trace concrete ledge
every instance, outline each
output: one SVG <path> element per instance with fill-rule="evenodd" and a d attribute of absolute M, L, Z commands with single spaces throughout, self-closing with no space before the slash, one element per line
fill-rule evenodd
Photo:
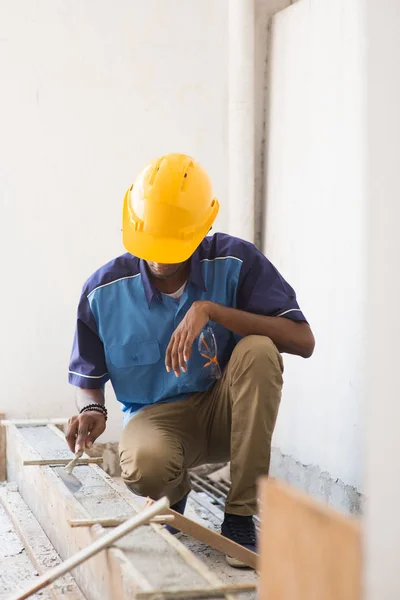
<path fill-rule="evenodd" d="M 364 497 L 355 487 L 346 484 L 339 479 L 335 479 L 327 472 L 322 470 L 316 465 L 306 465 L 296 460 L 291 455 L 285 455 L 277 448 L 272 448 L 270 475 L 287 483 L 319 500 L 326 502 L 331 506 L 343 512 L 357 515 L 362 513 Z"/>

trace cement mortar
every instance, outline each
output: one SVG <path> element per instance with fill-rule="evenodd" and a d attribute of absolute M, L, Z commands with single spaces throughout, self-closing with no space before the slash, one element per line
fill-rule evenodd
<path fill-rule="evenodd" d="M 12 525 L 2 506 L 0 504 L 0 600 L 6 600 L 13 593 L 20 589 L 27 587 L 30 583 L 34 581 L 38 574 L 31 562 L 19 537 L 14 530 Z M 52 597 L 48 591 L 44 590 L 30 597 L 33 599 L 50 600 Z"/>

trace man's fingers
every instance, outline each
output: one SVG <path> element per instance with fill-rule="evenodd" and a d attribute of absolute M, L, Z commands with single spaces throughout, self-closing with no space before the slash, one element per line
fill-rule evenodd
<path fill-rule="evenodd" d="M 173 335 L 170 341 L 166 350 L 165 360 L 165 364 L 167 372 L 170 372 L 172 368 L 171 353 L 174 341 L 174 337 Z"/>
<path fill-rule="evenodd" d="M 94 442 L 104 431 L 106 427 L 106 420 L 102 413 L 92 411 L 91 413 L 87 412 L 81 415 L 72 417 L 68 422 L 66 437 L 68 445 L 72 452 L 76 453 L 85 448 L 90 448 Z"/>
<path fill-rule="evenodd" d="M 75 452 L 77 452 L 85 448 L 91 448 L 94 442 L 104 431 L 106 427 L 106 420 L 103 414 L 93 411 L 89 411 L 84 413 L 79 417 L 80 421 L 80 425 L 78 431 L 78 436 L 76 441 Z"/>
<path fill-rule="evenodd" d="M 188 328 L 182 328 L 175 331 L 167 348 L 165 362 L 167 371 L 170 372 L 172 369 L 177 377 L 181 376 L 181 371 L 186 374 L 187 370 L 187 362 L 189 359 L 191 354 L 192 344 L 191 336 L 189 334 Z"/>
<path fill-rule="evenodd" d="M 94 417 L 93 422 L 89 428 L 89 432 L 86 438 L 86 446 L 89 450 L 95 441 L 104 431 L 106 427 L 106 421 L 104 417 L 100 414 L 95 419 Z"/>
<path fill-rule="evenodd" d="M 75 448 L 75 452 L 78 452 L 82 450 L 86 447 L 86 440 L 89 432 L 87 427 L 81 424 L 78 429 L 78 434 L 76 440 Z"/>
<path fill-rule="evenodd" d="M 192 351 L 193 345 L 193 341 L 192 337 L 188 335 L 186 338 L 183 351 L 185 363 L 189 361 Z"/>
<path fill-rule="evenodd" d="M 166 356 L 165 361 L 167 373 L 173 370 L 176 376 L 179 377 L 180 375 L 180 369 L 178 351 L 179 346 L 180 334 L 175 332 L 172 337 L 166 351 Z"/>
<path fill-rule="evenodd" d="M 180 341 L 180 335 L 175 335 L 173 344 L 171 352 L 171 360 L 172 368 L 176 376 L 179 377 L 181 373 L 180 371 L 179 356 L 178 350 Z"/>
<path fill-rule="evenodd" d="M 69 418 L 66 435 L 66 440 L 71 451 L 75 453 L 75 448 L 77 432 L 78 432 L 79 422 L 78 417 L 75 416 L 70 419 Z"/>
<path fill-rule="evenodd" d="M 180 339 L 178 347 L 178 359 L 181 371 L 185 373 L 187 372 L 187 368 L 185 356 L 185 352 L 184 351 L 187 338 L 187 334 L 183 334 Z"/>
<path fill-rule="evenodd" d="M 87 437 L 89 433 L 93 426 L 93 421 L 91 415 L 87 412 L 82 414 L 78 416 L 79 424 L 77 435 L 75 449 L 75 453 L 85 449 L 87 442 Z"/>

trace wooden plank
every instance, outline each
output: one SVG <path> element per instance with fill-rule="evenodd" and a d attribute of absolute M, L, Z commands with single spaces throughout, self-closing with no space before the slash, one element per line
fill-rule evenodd
<path fill-rule="evenodd" d="M 260 600 L 360 600 L 362 595 L 361 574 L 361 528 L 358 520 L 345 516 L 284 484 L 264 477 L 260 485 L 262 510 L 260 556 Z"/>
<path fill-rule="evenodd" d="M 11 492 L 4 488 L 0 493 L 0 501 L 6 512 L 16 532 L 20 538 L 31 561 L 38 573 L 42 575 L 51 567 L 61 564 L 60 557 L 52 545 L 39 524 L 23 500 L 19 493 L 15 491 Z M 69 573 L 61 578 L 48 589 L 54 600 L 77 600 L 85 600 L 75 581 Z"/>
<path fill-rule="evenodd" d="M 49 419 L 3 419 L 0 421 L 0 425 L 9 426 L 7 425 L 22 426 L 44 426 L 49 424 L 58 425 L 66 425 L 68 422 L 68 418 L 51 418 Z"/>
<path fill-rule="evenodd" d="M 126 518 L 110 517 L 105 518 L 93 519 L 72 520 L 68 520 L 69 525 L 72 527 L 91 527 L 95 525 L 99 525 L 104 528 L 111 527 L 115 527 L 123 523 L 127 520 Z M 165 523 L 174 521 L 174 517 L 171 515 L 158 515 L 151 519 L 148 523 Z"/>
<path fill-rule="evenodd" d="M 5 415 L 4 413 L 0 413 L 0 482 L 6 481 L 6 428 L 2 424 L 2 419 L 4 419 Z"/>
<path fill-rule="evenodd" d="M 148 592 L 139 592 L 136 596 L 136 600 L 168 600 L 166 599 L 176 600 L 181 598 L 186 600 L 191 599 L 211 598 L 222 597 L 227 594 L 241 594 L 256 591 L 257 587 L 254 583 L 249 584 L 235 584 L 225 585 L 206 590 L 200 588 L 183 590 L 178 588 L 175 588 L 171 590 L 155 590 Z"/>
<path fill-rule="evenodd" d="M 68 458 L 65 459 L 55 458 L 53 459 L 41 459 L 23 460 L 23 466 L 54 466 L 59 465 L 61 466 L 66 465 L 72 460 Z M 104 461 L 102 457 L 95 457 L 91 458 L 90 457 L 84 458 L 77 459 L 76 463 L 74 468 L 80 465 L 96 464 L 100 464 Z"/>
<path fill-rule="evenodd" d="M 184 533 L 210 546 L 215 549 L 232 557 L 255 569 L 257 568 L 257 554 L 238 544 L 216 532 L 170 509 L 168 513 L 174 516 L 174 527 Z"/>

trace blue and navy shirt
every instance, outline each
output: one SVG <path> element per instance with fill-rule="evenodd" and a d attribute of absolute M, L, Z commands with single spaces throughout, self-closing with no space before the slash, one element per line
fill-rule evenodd
<path fill-rule="evenodd" d="M 206 237 L 190 259 L 190 275 L 182 296 L 178 301 L 162 293 L 152 283 L 145 261 L 127 253 L 113 260 L 94 273 L 85 284 L 78 307 L 77 324 L 69 371 L 69 383 L 82 388 L 102 388 L 109 379 L 125 414 L 125 422 L 142 407 L 155 403 L 175 401 L 208 389 L 213 385 L 204 366 L 205 360 L 194 345 L 187 372 L 177 378 L 173 372 L 167 373 L 165 366 L 165 353 L 172 334 L 194 302 L 200 300 L 206 300 L 260 315 L 283 317 L 296 321 L 306 320 L 297 303 L 295 293 L 268 259 L 251 244 L 225 234 L 217 233 L 213 237 Z M 219 364 L 223 370 L 240 338 L 217 323 L 210 323 L 216 338 Z"/>

